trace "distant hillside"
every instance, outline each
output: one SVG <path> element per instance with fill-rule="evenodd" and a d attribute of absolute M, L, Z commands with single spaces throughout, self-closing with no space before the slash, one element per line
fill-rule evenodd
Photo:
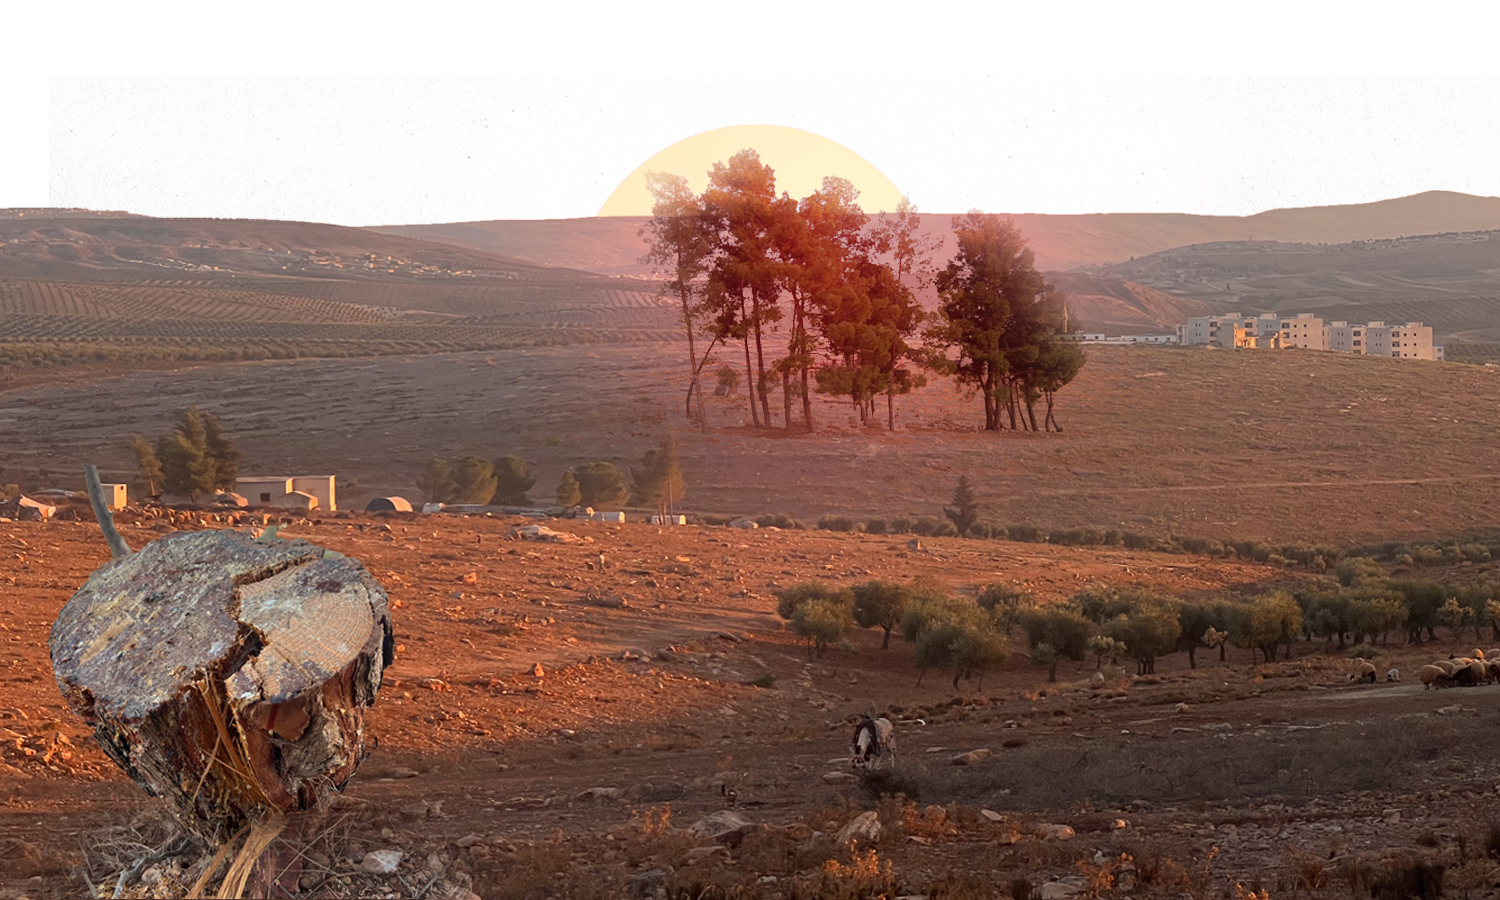
<path fill-rule="evenodd" d="M 1420 321 L 1433 327 L 1436 338 L 1500 342 L 1500 231 L 1479 231 L 1330 244 L 1235 241 L 1176 248 L 1096 270 L 1104 281 L 1119 279 L 1146 285 L 1180 302 L 1191 300 L 1247 312 L 1272 311 L 1280 313 L 1315 312 L 1330 320 Z"/>
<path fill-rule="evenodd" d="M 1273 210 L 1246 217 L 1145 213 L 1078 215 L 1012 214 L 1044 269 L 1059 270 L 1106 265 L 1180 246 L 1209 242 L 1253 240 L 1337 243 L 1446 232 L 1500 229 L 1500 199 L 1442 191 L 1433 192 L 1363 204 Z M 612 275 L 649 275 L 649 268 L 639 262 L 644 249 L 637 233 L 646 219 L 640 217 L 521 221 L 487 221 L 445 224 L 377 226 L 370 231 L 440 242 L 546 265 L 576 268 Z M 925 229 L 950 240 L 943 254 L 951 254 L 951 214 L 923 214 Z"/>
<path fill-rule="evenodd" d="M 1081 273 L 1068 272 L 1051 274 L 1053 282 L 1068 295 L 1068 305 L 1073 317 L 1069 324 L 1070 329 L 1115 334 L 1171 332 L 1176 324 L 1191 316 L 1212 315 L 1229 310 L 1219 304 L 1194 298 L 1174 297 L 1149 287 L 1120 278 L 1101 278 Z"/>
<path fill-rule="evenodd" d="M 567 269 L 543 267 L 482 252 L 339 226 L 289 222 L 78 215 L 71 211 L 8 211 L 0 214 L 0 381 L 15 377 L 17 367 L 94 361 L 125 366 L 164 360 L 214 360 L 416 353 L 663 339 L 677 333 L 670 304 L 657 297 L 653 284 Z"/>

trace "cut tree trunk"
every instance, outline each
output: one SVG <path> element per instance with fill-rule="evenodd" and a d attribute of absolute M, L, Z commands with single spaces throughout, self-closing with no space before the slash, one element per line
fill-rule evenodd
<path fill-rule="evenodd" d="M 184 827 L 219 845 L 251 821 L 314 807 L 331 791 L 341 789 L 367 754 L 363 711 L 372 704 L 394 650 L 386 593 L 363 565 L 300 540 L 255 540 L 239 531 L 210 531 L 170 534 L 98 569 L 64 607 L 52 629 L 51 652 L 56 679 L 68 703 L 89 723 L 105 752 L 152 795 L 165 798 Z"/>

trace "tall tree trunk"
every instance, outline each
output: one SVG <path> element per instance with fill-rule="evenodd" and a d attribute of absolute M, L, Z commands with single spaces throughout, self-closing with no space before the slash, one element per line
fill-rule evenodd
<path fill-rule="evenodd" d="M 783 396 L 784 414 L 784 429 L 790 431 L 792 427 L 792 413 L 790 372 L 783 368 L 781 375 Z"/>
<path fill-rule="evenodd" d="M 689 355 L 689 368 L 691 375 L 690 387 L 686 401 L 686 416 L 690 421 L 692 417 L 692 404 L 696 393 L 700 418 L 706 422 L 706 413 L 699 388 L 698 370 L 691 310 L 689 300 L 689 296 L 686 285 L 679 283 L 679 292 L 682 305 L 682 315 L 688 343 Z"/>
<path fill-rule="evenodd" d="M 887 390 L 887 396 L 888 430 L 894 433 L 894 388 L 893 386 Z"/>
<path fill-rule="evenodd" d="M 1037 425 L 1035 414 L 1035 400 L 1028 395 L 1026 405 L 1027 415 L 1029 419 L 1030 429 L 1033 433 L 1040 431 Z"/>
<path fill-rule="evenodd" d="M 804 365 L 801 369 L 802 398 L 803 410 L 807 433 L 811 434 L 814 430 L 814 423 L 810 398 L 811 392 L 809 384 L 809 367 Z"/>
<path fill-rule="evenodd" d="M 754 380 L 754 369 L 751 361 L 749 345 L 749 335 L 747 334 L 743 340 L 746 370 L 749 405 L 752 416 L 752 423 L 757 429 L 761 425 L 755 399 Z"/>
<path fill-rule="evenodd" d="M 772 423 L 769 408 L 768 391 L 762 343 L 762 331 L 758 313 L 758 303 L 756 304 L 757 315 L 754 325 L 754 329 L 758 374 L 755 387 L 760 399 L 765 426 L 770 428 Z"/>

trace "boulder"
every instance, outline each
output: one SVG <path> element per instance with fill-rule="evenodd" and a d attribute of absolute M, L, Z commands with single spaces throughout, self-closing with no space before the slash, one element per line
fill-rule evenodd
<path fill-rule="evenodd" d="M 980 748 L 957 755 L 950 760 L 953 765 L 974 765 L 986 759 L 992 755 L 992 751 L 986 748 Z"/>
<path fill-rule="evenodd" d="M 1041 824 L 1036 831 L 1037 837 L 1045 841 L 1067 841 L 1075 838 L 1075 832 L 1070 826 L 1055 824 Z"/>
<path fill-rule="evenodd" d="M 754 829 L 754 823 L 738 813 L 727 810 L 721 810 L 710 814 L 693 823 L 688 829 L 690 833 L 709 838 L 715 842 L 730 845 L 736 844 L 750 831 Z"/>
<path fill-rule="evenodd" d="M 841 845 L 854 841 L 872 842 L 880 835 L 881 827 L 877 813 L 873 811 L 866 811 L 857 816 L 846 824 L 837 834 L 835 838 L 835 843 Z"/>

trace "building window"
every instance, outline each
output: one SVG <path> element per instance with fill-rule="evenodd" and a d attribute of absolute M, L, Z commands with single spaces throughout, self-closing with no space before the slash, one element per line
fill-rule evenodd
<path fill-rule="evenodd" d="M 270 493 L 266 492 L 260 493 L 260 502 L 269 502 L 271 498 Z"/>

